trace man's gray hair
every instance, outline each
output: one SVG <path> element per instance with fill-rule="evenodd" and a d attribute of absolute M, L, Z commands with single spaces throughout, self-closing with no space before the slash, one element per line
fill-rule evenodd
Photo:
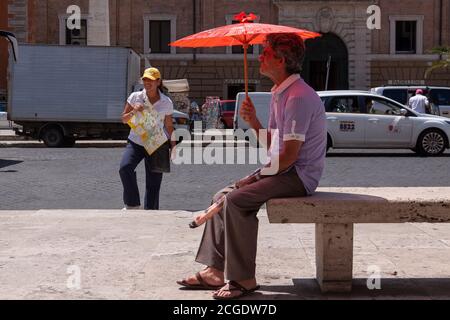
<path fill-rule="evenodd" d="M 267 35 L 266 39 L 267 43 L 273 50 L 276 56 L 279 58 L 284 57 L 286 64 L 286 73 L 291 74 L 300 73 L 302 69 L 302 65 L 304 60 L 305 54 L 305 45 L 303 39 L 299 36 L 293 33 L 275 33 Z"/>

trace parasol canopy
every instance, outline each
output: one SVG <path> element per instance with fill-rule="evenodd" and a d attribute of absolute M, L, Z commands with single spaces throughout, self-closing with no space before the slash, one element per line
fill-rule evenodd
<path fill-rule="evenodd" d="M 291 27 L 278 25 L 257 23 L 252 23 L 257 17 L 251 12 L 248 16 L 244 11 L 233 17 L 238 23 L 219 27 L 207 30 L 191 35 L 170 43 L 171 46 L 196 48 L 199 47 L 212 47 L 242 45 L 244 49 L 244 70 L 245 88 L 246 96 L 248 96 L 248 83 L 247 50 L 249 45 L 259 44 L 263 44 L 268 34 L 279 33 L 293 33 L 298 35 L 304 40 L 321 36 L 319 33 Z"/>

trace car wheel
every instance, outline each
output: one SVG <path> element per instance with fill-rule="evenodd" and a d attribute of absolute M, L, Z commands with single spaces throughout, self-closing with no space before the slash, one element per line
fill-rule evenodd
<path fill-rule="evenodd" d="M 61 129 L 57 127 L 48 127 L 46 128 L 45 128 L 41 136 L 41 138 L 46 146 L 52 148 L 58 147 L 62 147 L 64 144 L 64 137 L 63 133 Z"/>
<path fill-rule="evenodd" d="M 419 137 L 416 148 L 419 154 L 426 156 L 436 156 L 441 154 L 445 151 L 446 143 L 446 138 L 444 134 L 438 130 L 432 129 L 423 132 Z"/>
<path fill-rule="evenodd" d="M 329 150 L 332 146 L 332 142 L 331 138 L 329 134 L 327 134 L 327 141 L 326 152 L 330 151 Z"/>

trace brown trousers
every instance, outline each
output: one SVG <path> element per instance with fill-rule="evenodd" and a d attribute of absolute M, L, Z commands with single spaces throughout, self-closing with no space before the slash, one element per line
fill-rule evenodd
<path fill-rule="evenodd" d="M 225 272 L 225 279 L 239 281 L 255 278 L 258 225 L 257 214 L 262 205 L 270 199 L 275 198 L 298 197 L 306 196 L 306 191 L 294 167 L 285 173 L 265 178 L 254 183 L 238 189 L 231 185 L 221 190 L 213 197 L 214 202 L 223 195 L 227 196 L 222 210 L 206 223 L 204 231 L 196 258 L 197 262 Z"/>

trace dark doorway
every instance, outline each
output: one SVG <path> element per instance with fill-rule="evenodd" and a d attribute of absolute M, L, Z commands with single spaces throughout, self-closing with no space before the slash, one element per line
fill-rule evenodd
<path fill-rule="evenodd" d="M 241 92 L 245 92 L 245 85 L 243 84 L 237 84 L 233 85 L 228 85 L 227 96 L 226 98 L 232 100 L 236 99 L 236 97 L 237 93 Z M 256 88 L 255 89 L 255 85 L 248 84 L 248 91 L 250 92 L 254 92 Z"/>
<path fill-rule="evenodd" d="M 302 76 L 308 84 L 318 91 L 325 90 L 327 73 L 327 63 L 330 56 L 331 58 L 328 86 L 327 90 L 342 90 L 349 89 L 348 72 L 348 51 L 344 42 L 337 36 L 331 33 L 328 33 L 319 38 L 306 40 L 306 54 L 303 66 Z"/>

